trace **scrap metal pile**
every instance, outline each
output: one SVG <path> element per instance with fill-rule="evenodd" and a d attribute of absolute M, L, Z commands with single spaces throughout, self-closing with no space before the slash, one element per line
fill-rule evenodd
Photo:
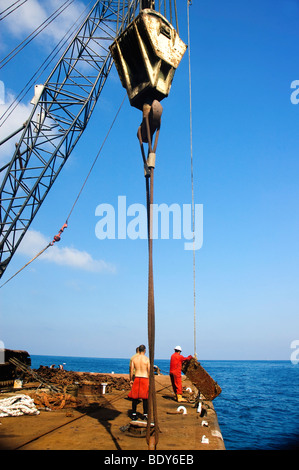
<path fill-rule="evenodd" d="M 36 406 L 40 409 L 57 410 L 69 408 L 83 408 L 98 400 L 102 395 L 102 385 L 105 384 L 105 393 L 110 393 L 114 390 L 122 390 L 120 391 L 130 390 L 129 380 L 124 377 L 95 373 L 83 373 L 48 367 L 46 366 L 42 366 L 33 370 L 34 374 L 46 388 L 38 389 L 33 393 L 29 392 Z M 28 386 L 33 385 L 32 380 L 32 375 L 25 373 L 23 380 L 23 385 Z M 52 384 L 55 388 L 50 389 Z"/>
<path fill-rule="evenodd" d="M 54 384 L 62 390 L 67 390 L 68 387 L 76 384 L 79 388 L 91 386 L 96 387 L 96 386 L 100 387 L 102 383 L 107 383 L 106 389 L 106 393 L 110 393 L 114 390 L 130 390 L 129 379 L 122 377 L 97 373 L 98 374 L 87 373 L 83 373 L 52 368 L 45 366 L 40 366 L 39 368 L 34 370 L 37 374 L 40 377 L 50 384 Z M 30 377 L 23 380 L 25 383 L 31 380 Z"/>
<path fill-rule="evenodd" d="M 65 393 L 59 393 L 51 392 L 47 391 L 47 392 L 40 390 L 30 395 L 38 409 L 57 410 L 67 408 L 76 408 L 84 405 L 82 400 L 69 394 Z"/>

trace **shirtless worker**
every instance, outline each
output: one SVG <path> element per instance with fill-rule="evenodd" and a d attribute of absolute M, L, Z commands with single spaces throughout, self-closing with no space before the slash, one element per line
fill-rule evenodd
<path fill-rule="evenodd" d="M 135 420 L 137 419 L 137 408 L 138 400 L 141 399 L 143 400 L 143 407 L 144 419 L 147 419 L 148 405 L 149 383 L 150 363 L 149 358 L 145 356 L 146 349 L 144 345 L 139 345 L 139 354 L 132 357 L 130 368 L 130 380 L 131 390 L 129 393 L 128 397 L 132 399 L 132 419 Z M 135 376 L 133 381 L 133 375 Z"/>
<path fill-rule="evenodd" d="M 130 373 L 132 360 L 136 357 L 135 356 L 139 355 L 139 345 L 136 349 L 136 353 L 131 357 L 129 367 L 129 375 Z M 134 372 L 132 378 L 133 382 L 134 381 L 135 371 Z"/>

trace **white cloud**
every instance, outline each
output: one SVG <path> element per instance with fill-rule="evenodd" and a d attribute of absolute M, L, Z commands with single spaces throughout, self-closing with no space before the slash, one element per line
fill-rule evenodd
<path fill-rule="evenodd" d="M 9 136 L 24 124 L 28 119 L 32 111 L 33 107 L 31 103 L 25 104 L 19 102 L 13 112 L 2 125 L 0 128 L 0 141 Z M 15 150 L 15 143 L 19 141 L 20 133 L 13 137 L 5 143 L 0 146 L 0 160 L 1 166 L 8 161 L 10 161 L 12 157 Z M 0 105 L 0 116 L 2 116 L 9 107 L 14 100 L 15 99 L 14 95 L 10 93 L 5 93 L 5 103 Z M 34 90 L 32 90 L 32 95 L 30 99 L 34 96 Z"/>
<path fill-rule="evenodd" d="M 4 26 L 8 29 L 9 33 L 20 40 L 23 40 L 40 26 L 44 23 L 41 29 L 47 24 L 48 25 L 35 39 L 45 46 L 49 46 L 49 40 L 52 45 L 57 43 L 71 26 L 78 18 L 85 7 L 84 2 L 76 1 L 65 9 L 61 0 L 49 0 L 45 1 L 35 0 L 29 0 L 14 11 L 4 19 Z M 11 4 L 11 0 L 2 0 L 1 10 L 3 10 Z M 59 7 L 61 14 L 57 17 L 54 13 Z M 50 16 L 55 19 L 49 25 L 47 20 Z"/>
<path fill-rule="evenodd" d="M 73 247 L 59 247 L 56 242 L 55 244 L 47 249 L 38 259 L 54 263 L 60 265 L 66 266 L 91 272 L 105 272 L 114 273 L 116 270 L 114 266 L 102 260 L 95 260 L 88 252 L 79 250 Z M 34 230 L 28 230 L 18 249 L 17 253 L 25 255 L 31 258 L 37 255 L 40 251 L 46 247 L 51 240 L 39 232 Z"/>

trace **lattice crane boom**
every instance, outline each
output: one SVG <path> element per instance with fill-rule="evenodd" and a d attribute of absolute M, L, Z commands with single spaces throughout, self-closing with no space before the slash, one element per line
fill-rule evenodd
<path fill-rule="evenodd" d="M 97 0 L 64 53 L 43 85 L 36 85 L 32 112 L 26 123 L 9 165 L 4 167 L 5 173 L 1 182 L 0 193 L 1 204 L 0 209 L 0 278 L 3 273 L 58 175 L 86 127 L 108 76 L 113 62 L 108 47 L 113 41 L 126 27 L 134 17 L 140 0 Z"/>

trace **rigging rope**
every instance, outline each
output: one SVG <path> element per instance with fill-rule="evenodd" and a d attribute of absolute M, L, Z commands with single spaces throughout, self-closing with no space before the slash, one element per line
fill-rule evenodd
<path fill-rule="evenodd" d="M 193 144 L 192 121 L 192 110 L 191 75 L 191 56 L 190 33 L 190 15 L 189 10 L 192 0 L 187 0 L 187 12 L 188 34 L 188 53 L 189 75 L 189 103 L 190 125 L 190 145 L 191 167 L 191 180 L 192 202 L 192 219 L 193 241 L 193 291 L 194 316 L 194 356 L 197 357 L 196 348 L 196 293 L 195 270 L 195 233 L 194 200 L 194 190 L 193 167 Z"/>
<path fill-rule="evenodd" d="M 148 417 L 146 435 L 148 445 L 150 450 L 154 450 L 159 440 L 159 431 L 157 407 L 155 387 L 154 366 L 155 334 L 155 315 L 154 292 L 153 267 L 153 199 L 154 177 L 155 158 L 160 128 L 160 124 L 162 112 L 162 107 L 159 102 L 154 101 L 152 106 L 145 104 L 143 107 L 143 121 L 141 125 L 138 129 L 137 135 L 140 145 L 144 166 L 146 186 L 146 197 L 148 230 L 148 328 L 149 358 L 150 362 L 149 385 L 148 410 Z M 146 159 L 143 146 L 143 142 L 148 143 L 148 158 Z M 152 145 L 152 137 L 156 131 L 154 145 Z M 154 428 L 152 431 L 152 419 L 154 422 Z"/>
<path fill-rule="evenodd" d="M 6 56 L 0 61 L 0 70 L 14 57 L 25 47 L 49 25 L 65 10 L 75 1 L 73 0 L 67 0 L 56 10 L 40 25 L 17 46 Z"/>
<path fill-rule="evenodd" d="M 4 113 L 0 117 L 0 121 L 2 120 L 0 127 L 3 125 L 16 108 L 25 97 L 31 88 L 33 81 L 37 81 L 49 66 L 57 55 L 66 44 L 70 38 L 73 34 L 74 29 L 81 18 L 89 8 L 89 3 L 84 10 L 75 21 L 69 29 L 57 44 L 40 66 L 35 73 L 29 80 L 23 88 L 7 108 Z M 38 74 L 39 70 L 41 72 Z"/>
<path fill-rule="evenodd" d="M 147 444 L 152 447 L 151 442 L 151 434 L 150 436 L 152 417 L 154 421 L 155 445 L 157 445 L 159 437 L 157 410 L 155 387 L 154 370 L 153 371 L 154 361 L 155 335 L 155 316 L 154 293 L 153 268 L 152 226 L 153 189 L 154 168 L 151 168 L 150 173 L 150 188 L 148 200 L 148 219 L 150 220 L 149 227 L 149 232 L 148 249 L 149 255 L 148 278 L 148 330 L 149 352 L 150 365 L 149 386 L 149 407 L 148 411 L 147 436 Z"/>
<path fill-rule="evenodd" d="M 29 0 L 23 0 L 21 4 L 17 6 L 11 11 L 6 14 L 6 15 L 1 18 L 0 17 L 0 21 L 4 19 L 4 18 L 8 16 L 14 11 L 20 7 L 22 5 L 28 1 Z M 18 0 L 15 2 L 0 13 L 0 16 L 15 5 L 21 1 L 22 0 Z"/>
<path fill-rule="evenodd" d="M 5 285 L 24 269 L 41 255 L 46 251 L 49 247 L 54 245 L 54 243 L 60 241 L 60 235 L 68 225 L 68 221 L 75 207 L 91 173 L 99 157 L 105 143 L 109 135 L 118 116 L 125 100 L 126 96 L 125 95 L 108 130 L 100 148 L 83 183 L 67 217 L 66 222 L 60 230 L 58 235 L 54 236 L 52 242 L 48 243 L 46 247 L 44 248 L 28 262 L 19 270 L 4 283 L 0 287 L 1 289 Z"/>
<path fill-rule="evenodd" d="M 94 161 L 81 188 L 69 213 L 66 219 L 67 223 L 77 203 L 80 196 L 94 167 L 96 163 L 106 141 L 111 131 L 118 116 L 126 98 L 126 95 L 125 95 L 119 107 L 107 133 L 98 152 Z"/>
<path fill-rule="evenodd" d="M 4 283 L 0 286 L 1 289 L 3 287 L 18 274 L 30 264 L 42 254 L 50 247 L 52 242 L 51 242 L 36 255 L 20 269 Z"/>

